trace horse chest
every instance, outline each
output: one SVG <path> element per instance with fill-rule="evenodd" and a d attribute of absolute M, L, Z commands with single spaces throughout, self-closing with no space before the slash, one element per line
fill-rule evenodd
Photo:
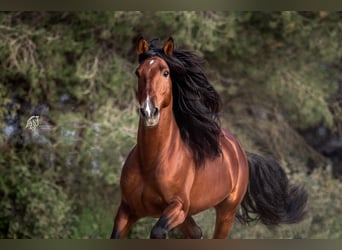
<path fill-rule="evenodd" d="M 154 215 L 158 215 L 163 211 L 167 204 L 166 203 L 163 198 L 162 194 L 155 189 L 155 187 L 151 187 L 150 185 L 146 185 L 143 189 L 142 193 L 141 194 L 141 203 L 143 206 L 146 213 L 152 216 Z"/>
<path fill-rule="evenodd" d="M 159 216 L 167 205 L 163 196 L 164 196 L 155 184 L 150 184 L 141 179 L 140 181 L 140 185 L 135 187 L 134 190 L 131 185 L 129 189 L 133 191 L 132 192 L 124 194 L 126 202 L 130 204 L 131 208 L 137 215 L 142 216 Z"/>

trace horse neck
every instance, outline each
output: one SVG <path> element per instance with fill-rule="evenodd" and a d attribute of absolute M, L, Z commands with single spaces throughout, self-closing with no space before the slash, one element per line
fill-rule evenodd
<path fill-rule="evenodd" d="M 154 168 L 158 165 L 161 165 L 162 161 L 167 159 L 179 144 L 181 141 L 180 133 L 175 119 L 173 113 L 172 108 L 172 104 L 167 107 L 162 109 L 160 115 L 160 120 L 157 126 L 152 128 L 144 126 L 141 120 L 139 122 L 138 136 L 137 141 L 137 146 L 139 154 L 140 161 L 144 169 Z"/>

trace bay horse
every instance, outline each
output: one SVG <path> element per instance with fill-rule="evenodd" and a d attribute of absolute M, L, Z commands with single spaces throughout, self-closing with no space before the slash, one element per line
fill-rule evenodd
<path fill-rule="evenodd" d="M 282 223 L 296 223 L 302 220 L 306 213 L 307 194 L 303 187 L 290 184 L 284 171 L 277 162 L 269 158 L 244 151 L 239 143 L 230 132 L 221 128 L 218 115 L 221 108 L 220 96 L 209 82 L 203 70 L 203 59 L 188 50 L 175 50 L 173 38 L 169 38 L 161 48 L 156 47 L 153 39 L 149 44 L 144 38 L 140 38 L 137 45 L 139 65 L 135 72 L 138 80 L 137 96 L 140 117 L 136 144 L 127 157 L 122 170 L 120 182 L 121 192 L 121 202 L 116 215 L 111 238 L 125 238 L 133 224 L 142 217 L 152 217 L 159 218 L 150 233 L 150 238 L 162 239 L 167 237 L 169 231 L 177 227 L 188 238 L 202 238 L 202 231 L 191 216 L 214 206 L 216 213 L 216 220 L 213 238 L 226 238 L 236 217 L 244 224 L 257 219 L 267 225 L 276 225 Z"/>

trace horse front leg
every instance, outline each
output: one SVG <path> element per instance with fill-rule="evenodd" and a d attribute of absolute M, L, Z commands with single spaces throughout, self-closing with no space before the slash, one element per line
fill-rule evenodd
<path fill-rule="evenodd" d="M 161 216 L 157 222 L 152 229 L 150 236 L 151 239 L 165 239 L 167 236 L 168 232 L 179 225 L 183 223 L 186 217 L 187 209 L 182 202 L 178 200 L 174 200 L 163 212 Z"/>
<path fill-rule="evenodd" d="M 122 239 L 126 237 L 133 223 L 137 221 L 137 217 L 131 214 L 128 208 L 125 204 L 121 202 L 121 203 L 116 216 L 115 219 L 112 233 L 110 238 L 113 239 Z"/>

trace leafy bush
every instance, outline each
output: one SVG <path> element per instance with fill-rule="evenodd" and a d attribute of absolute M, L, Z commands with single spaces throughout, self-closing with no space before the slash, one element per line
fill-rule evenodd
<path fill-rule="evenodd" d="M 11 163 L 10 168 L 0 167 L 0 173 L 1 200 L 0 207 L 1 214 L 0 217 L 0 238 L 62 238 L 67 237 L 71 233 L 69 228 L 74 219 L 72 212 L 72 202 L 60 186 L 54 184 L 53 179 L 53 174 L 50 170 L 43 173 L 32 169 L 28 159 L 20 159 L 15 157 L 10 163 L 8 159 L 1 157 L 1 166 Z"/>

